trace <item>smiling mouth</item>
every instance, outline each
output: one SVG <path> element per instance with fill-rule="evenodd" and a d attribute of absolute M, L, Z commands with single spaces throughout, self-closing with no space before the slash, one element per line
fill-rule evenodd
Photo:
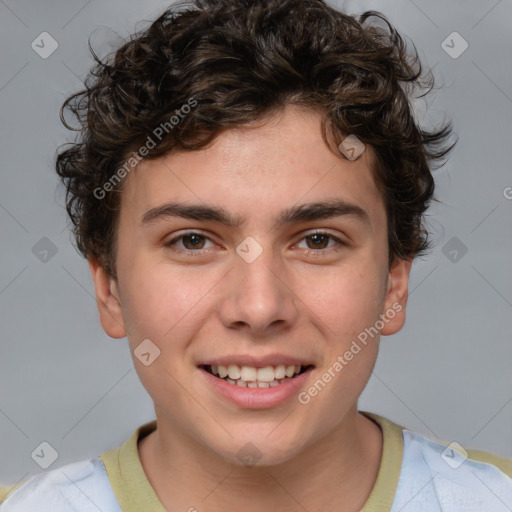
<path fill-rule="evenodd" d="M 255 388 L 265 388 L 278 386 L 285 382 L 289 381 L 311 369 L 314 365 L 285 365 L 269 366 L 261 368 L 246 366 L 231 365 L 227 366 L 219 365 L 202 365 L 201 367 L 210 374 L 230 384 L 242 387 Z"/>

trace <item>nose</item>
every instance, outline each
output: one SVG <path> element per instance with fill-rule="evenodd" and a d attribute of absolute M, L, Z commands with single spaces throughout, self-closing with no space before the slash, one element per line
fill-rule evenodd
<path fill-rule="evenodd" d="M 254 254 L 250 257 L 245 257 L 242 246 L 239 250 L 240 257 L 234 259 L 233 267 L 223 282 L 222 297 L 220 301 L 218 310 L 221 321 L 228 328 L 243 331 L 252 338 L 274 335 L 281 331 L 289 330 L 297 320 L 299 312 L 300 301 L 293 289 L 293 274 L 271 249 L 261 247 L 259 255 L 253 260 Z"/>

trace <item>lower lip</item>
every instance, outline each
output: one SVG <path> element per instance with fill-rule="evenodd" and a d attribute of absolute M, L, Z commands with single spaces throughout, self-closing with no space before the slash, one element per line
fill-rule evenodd
<path fill-rule="evenodd" d="M 308 368 L 305 372 L 277 386 L 265 388 L 249 388 L 240 386 L 226 382 L 222 379 L 214 376 L 201 367 L 199 367 L 201 374 L 206 378 L 208 385 L 212 388 L 219 394 L 239 407 L 248 409 L 271 408 L 280 405 L 299 393 L 309 375 L 314 367 Z"/>

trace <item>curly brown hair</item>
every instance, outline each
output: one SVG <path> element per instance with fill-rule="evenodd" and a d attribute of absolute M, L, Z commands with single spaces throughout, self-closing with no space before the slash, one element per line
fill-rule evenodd
<path fill-rule="evenodd" d="M 432 73 L 424 75 L 416 48 L 410 53 L 403 39 L 382 13 L 370 11 L 356 17 L 337 11 L 320 0 L 196 0 L 174 4 L 145 30 L 135 34 L 116 51 L 101 61 L 88 43 L 96 62 L 84 83 L 85 89 L 67 98 L 61 109 L 61 120 L 68 128 L 79 132 L 77 140 L 57 155 L 56 169 L 66 188 L 66 207 L 72 222 L 77 247 L 84 257 L 96 257 L 111 276 L 115 277 L 116 234 L 122 179 L 136 162 L 137 148 L 146 159 L 156 158 L 175 149 L 196 150 L 205 147 L 223 130 L 264 118 L 291 104 L 313 109 L 323 114 L 322 135 L 329 147 L 336 148 L 346 135 L 352 134 L 371 147 L 375 156 L 374 176 L 383 196 L 387 214 L 389 260 L 415 257 L 431 246 L 423 215 L 433 198 L 434 184 L 431 169 L 434 162 L 444 157 L 453 146 L 446 143 L 451 133 L 450 122 L 432 131 L 424 130 L 414 118 L 412 99 L 426 95 L 433 87 Z M 80 126 L 74 129 L 64 120 L 65 111 L 70 111 Z"/>

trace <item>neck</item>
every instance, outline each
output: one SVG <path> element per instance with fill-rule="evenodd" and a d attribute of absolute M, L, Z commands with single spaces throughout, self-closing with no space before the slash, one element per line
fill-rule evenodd
<path fill-rule="evenodd" d="M 139 454 L 144 471 L 158 498 L 169 512 L 207 509 L 212 512 L 241 509 L 247 512 L 261 512 L 271 510 L 302 511 L 307 510 L 340 511 L 348 512 L 361 510 L 369 496 L 377 477 L 382 451 L 382 433 L 375 423 L 357 412 L 355 406 L 337 428 L 308 447 L 297 456 L 281 464 L 264 466 L 240 466 L 225 460 L 181 433 L 166 429 L 166 425 L 158 419 L 158 429 L 139 442 Z"/>

